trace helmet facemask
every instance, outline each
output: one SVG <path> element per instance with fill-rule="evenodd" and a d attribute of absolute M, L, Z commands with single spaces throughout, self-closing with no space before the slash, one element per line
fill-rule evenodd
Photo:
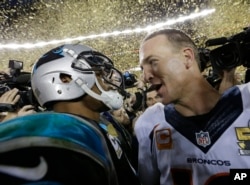
<path fill-rule="evenodd" d="M 77 59 L 73 62 L 71 67 L 83 73 L 90 73 L 94 71 L 97 74 L 102 78 L 104 83 L 108 84 L 114 90 L 110 90 L 106 91 L 102 88 L 97 79 L 96 77 L 95 81 L 96 87 L 100 90 L 101 94 L 101 95 L 97 94 L 87 87 L 87 85 L 84 80 L 79 78 L 75 80 L 76 84 L 77 84 L 89 95 L 101 101 L 110 108 L 110 109 L 115 110 L 119 109 L 123 104 L 123 97 L 116 91 L 119 91 L 122 95 L 126 95 L 126 92 L 124 86 L 124 82 L 122 73 L 113 66 L 113 62 L 108 58 L 100 53 L 93 51 L 91 52 L 83 52 L 78 55 Z M 91 67 L 92 68 L 85 68 L 84 65 L 85 60 Z"/>
<path fill-rule="evenodd" d="M 90 73 L 94 72 L 99 73 L 105 83 L 109 84 L 114 87 L 114 89 L 118 90 L 124 97 L 128 93 L 126 93 L 124 84 L 124 80 L 122 72 L 121 72 L 113 66 L 113 62 L 108 58 L 99 52 L 93 51 L 90 52 L 83 52 L 78 55 L 77 60 L 76 60 L 72 63 L 71 67 L 83 73 Z M 85 60 L 91 67 L 92 68 L 87 68 L 84 66 Z"/>

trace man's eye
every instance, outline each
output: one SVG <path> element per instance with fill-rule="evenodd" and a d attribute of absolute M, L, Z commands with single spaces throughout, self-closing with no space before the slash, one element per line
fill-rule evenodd
<path fill-rule="evenodd" d="M 157 70 L 158 68 L 158 62 L 156 61 L 152 61 L 151 66 L 153 70 Z"/>

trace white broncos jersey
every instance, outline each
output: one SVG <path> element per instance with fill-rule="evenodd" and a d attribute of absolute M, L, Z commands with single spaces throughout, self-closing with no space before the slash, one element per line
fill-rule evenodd
<path fill-rule="evenodd" d="M 177 184 L 186 185 L 223 185 L 230 184 L 229 174 L 231 169 L 250 169 L 250 83 L 233 87 L 226 91 L 213 109 L 207 115 L 188 117 L 182 117 L 174 108 L 171 104 L 159 109 L 159 106 L 154 106 L 144 112 L 136 122 L 135 133 L 139 143 L 139 167 L 138 165 L 139 176 L 143 185 L 153 185 L 157 184 L 166 185 L 173 185 Z M 152 130 L 149 130 L 147 125 L 151 125 Z"/>

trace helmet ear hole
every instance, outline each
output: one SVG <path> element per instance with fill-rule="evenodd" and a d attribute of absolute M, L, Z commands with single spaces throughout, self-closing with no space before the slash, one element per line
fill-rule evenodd
<path fill-rule="evenodd" d="M 72 79 L 71 75 L 63 73 L 60 73 L 59 78 L 60 76 L 61 81 L 64 83 L 69 83 Z"/>

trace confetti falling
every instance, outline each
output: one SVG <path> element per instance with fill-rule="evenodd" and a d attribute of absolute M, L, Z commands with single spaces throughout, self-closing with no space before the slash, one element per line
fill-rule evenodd
<path fill-rule="evenodd" d="M 82 36 L 112 32 L 116 30 L 120 31 L 133 28 L 142 27 L 182 16 L 188 15 L 194 12 L 198 12 L 204 9 L 212 8 L 216 9 L 215 13 L 208 16 L 172 25 L 173 28 L 181 28 L 195 40 L 196 44 L 202 46 L 207 39 L 233 35 L 241 31 L 245 27 L 249 26 L 250 0 L 101 0 L 19 0 L 4 0 L 0 4 L 0 27 L 1 31 L 0 40 L 0 44 L 15 43 L 33 43 L 58 39 L 72 38 Z M 147 33 L 135 33 L 133 34 L 84 40 L 81 43 L 88 45 L 102 52 L 111 58 L 120 70 L 125 71 L 138 65 L 138 48 L 141 40 Z M 32 65 L 43 53 L 56 46 L 50 45 L 49 46 L 31 49 L 20 49 L 16 50 L 4 49 L 0 50 L 1 55 L 0 68 L 4 70 L 8 69 L 8 61 L 12 59 L 23 61 L 25 71 L 31 70 Z"/>

